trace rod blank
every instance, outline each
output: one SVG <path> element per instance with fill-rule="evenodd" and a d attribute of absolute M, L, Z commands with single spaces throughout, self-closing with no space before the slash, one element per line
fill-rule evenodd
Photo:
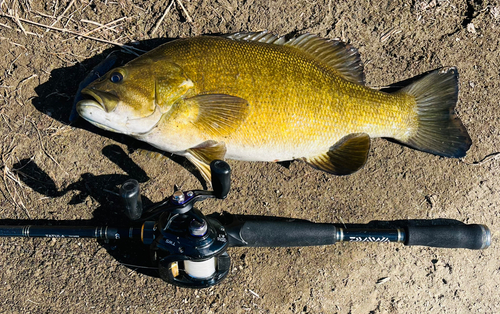
<path fill-rule="evenodd" d="M 0 226 L 0 237 L 34 237 L 57 238 L 86 238 L 109 239 L 120 239 L 140 237 L 140 228 L 125 228 L 103 227 L 77 226 L 43 226 L 26 225 L 22 226 Z"/>

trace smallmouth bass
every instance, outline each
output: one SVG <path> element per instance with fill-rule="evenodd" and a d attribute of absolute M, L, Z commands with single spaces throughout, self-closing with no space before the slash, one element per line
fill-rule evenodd
<path fill-rule="evenodd" d="M 85 119 L 100 128 L 132 136 L 162 150 L 187 157 L 209 181 L 210 176 L 209 162 L 223 158 L 251 161 L 280 161 L 301 159 L 316 168 L 338 175 L 347 175 L 359 170 L 365 163 L 370 149 L 370 137 L 388 137 L 419 150 L 442 156 L 457 158 L 464 157 L 472 141 L 454 110 L 458 95 L 458 74 L 455 68 L 435 71 L 395 93 L 386 93 L 365 87 L 362 64 L 357 51 L 336 40 L 326 40 L 307 34 L 287 40 L 265 32 L 255 33 L 239 33 L 221 37 L 205 36 L 176 40 L 160 46 L 121 67 L 115 68 L 81 91 L 87 98 L 77 103 L 77 112 Z"/>

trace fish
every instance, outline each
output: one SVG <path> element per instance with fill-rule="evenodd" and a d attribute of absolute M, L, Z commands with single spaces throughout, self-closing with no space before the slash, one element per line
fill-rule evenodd
<path fill-rule="evenodd" d="M 210 162 L 217 159 L 276 162 L 301 159 L 313 167 L 335 175 L 350 175 L 365 166 L 370 148 L 370 139 L 379 137 L 388 138 L 417 150 L 445 157 L 458 158 L 464 157 L 472 142 L 455 109 L 458 98 L 458 70 L 454 67 L 440 68 L 391 94 L 367 87 L 364 82 L 363 66 L 358 50 L 339 40 L 321 38 L 312 34 L 305 34 L 289 38 L 264 31 L 216 36 L 202 36 L 178 39 L 168 42 L 109 72 L 87 86 L 81 92 L 84 97 L 76 106 L 79 115 L 99 128 L 128 135 L 145 142 L 160 150 L 185 157 L 197 167 L 206 180 L 210 180 Z"/>

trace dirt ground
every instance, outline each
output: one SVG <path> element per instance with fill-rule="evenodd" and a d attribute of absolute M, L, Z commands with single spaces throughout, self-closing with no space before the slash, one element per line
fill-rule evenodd
<path fill-rule="evenodd" d="M 366 167 L 353 175 L 339 178 L 316 170 L 301 162 L 283 164 L 228 161 L 233 169 L 232 191 L 227 200 L 207 201 L 198 206 L 205 214 L 220 213 L 290 217 L 328 223 L 367 223 L 374 220 L 445 219 L 489 225 L 493 238 L 491 247 L 482 251 L 404 246 L 400 244 L 339 244 L 332 246 L 296 248 L 231 248 L 232 265 L 229 277 L 218 286 L 202 290 L 175 288 L 135 265 L 120 246 L 89 239 L 0 239 L 0 313 L 500 313 L 500 253 L 497 245 L 500 203 L 499 165 L 500 137 L 500 87 L 500 3 L 489 1 L 366 1 L 265 1 L 207 0 L 109 1 L 67 0 L 43 1 L 0 1 L 0 146 L 2 176 L 0 182 L 0 219 L 3 224 L 15 220 L 70 220 L 106 224 L 123 221 L 119 201 L 113 193 L 129 176 L 140 180 L 146 202 L 157 202 L 172 194 L 174 183 L 186 190 L 203 188 L 186 160 L 174 157 L 159 159 L 139 152 L 142 145 L 131 138 L 99 130 L 82 120 L 70 124 L 68 119 L 79 82 L 109 53 L 123 44 L 148 50 L 166 39 L 267 29 L 279 35 L 308 32 L 327 38 L 340 38 L 360 50 L 369 87 L 384 87 L 442 66 L 456 66 L 460 74 L 458 112 L 474 143 L 464 159 L 439 158 L 381 139 L 374 140 Z"/>

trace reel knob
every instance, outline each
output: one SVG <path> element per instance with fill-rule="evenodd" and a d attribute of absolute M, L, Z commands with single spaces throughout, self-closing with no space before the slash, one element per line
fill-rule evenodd
<path fill-rule="evenodd" d="M 231 170 L 230 166 L 225 162 L 221 160 L 215 160 L 210 163 L 212 185 L 215 197 L 219 199 L 225 199 L 230 190 L 231 182 L 230 180 Z"/>
<path fill-rule="evenodd" d="M 125 213 L 128 218 L 132 220 L 136 220 L 140 219 L 143 211 L 142 202 L 140 192 L 140 187 L 138 181 L 134 179 L 129 179 L 121 186 L 120 191 L 120 195 L 124 203 L 125 207 Z"/>

